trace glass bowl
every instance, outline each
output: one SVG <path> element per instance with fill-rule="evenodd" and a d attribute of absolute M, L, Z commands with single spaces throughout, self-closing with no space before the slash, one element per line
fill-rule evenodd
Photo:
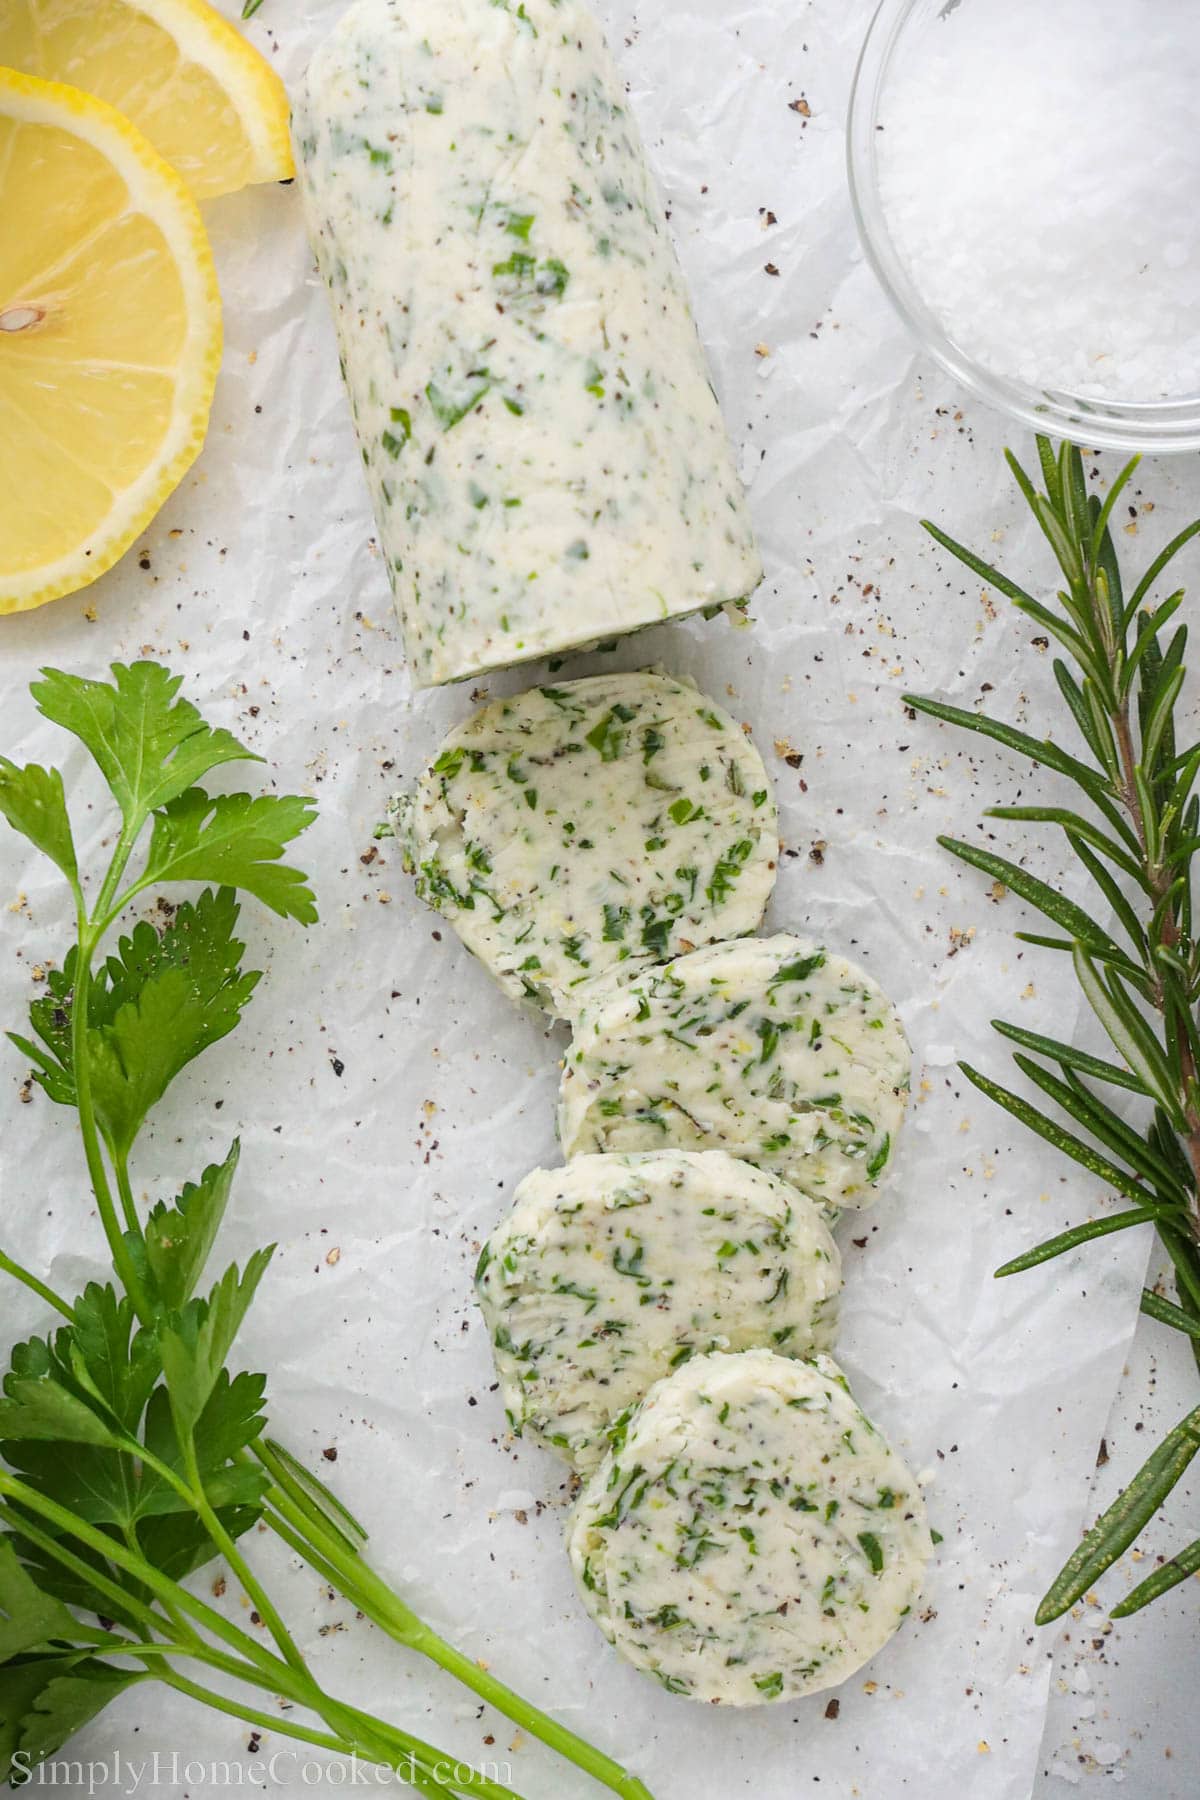
<path fill-rule="evenodd" d="M 881 0 L 867 33 L 855 75 L 848 116 L 847 151 L 851 197 L 864 254 L 898 313 L 929 354 L 967 389 L 1033 430 L 1076 440 L 1091 448 L 1109 448 L 1129 452 L 1178 452 L 1200 450 L 1200 394 L 1144 402 L 1079 395 L 1060 388 L 1037 386 L 984 365 L 966 343 L 956 340 L 922 295 L 891 234 L 881 194 L 878 152 L 882 104 L 901 52 L 911 53 L 917 35 L 937 25 L 966 0 Z"/>

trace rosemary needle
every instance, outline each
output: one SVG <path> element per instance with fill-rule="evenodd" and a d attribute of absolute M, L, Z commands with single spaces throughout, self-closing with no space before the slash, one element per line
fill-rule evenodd
<path fill-rule="evenodd" d="M 1138 463 L 1123 467 L 1103 500 L 1089 490 L 1079 449 L 1038 437 L 1040 488 L 1009 452 L 1009 466 L 1058 563 L 1065 584 L 1048 605 L 928 521 L 925 527 L 945 549 L 1009 599 L 1062 648 L 1053 668 L 1066 719 L 1054 721 L 1055 739 L 1031 735 L 997 719 L 910 694 L 906 704 L 944 723 L 983 735 L 1074 783 L 1081 811 L 1054 805 L 993 808 L 988 816 L 1058 827 L 1097 890 L 1100 906 L 1089 911 L 1014 862 L 972 844 L 942 838 L 943 848 L 1011 890 L 1055 925 L 1058 936 L 1019 933 L 1025 940 L 1070 955 L 1083 994 L 1118 1055 L 1115 1064 L 1024 1028 L 994 1020 L 996 1031 L 1021 1046 L 1016 1063 L 1054 1107 L 1051 1112 L 965 1066 L 967 1078 L 1016 1118 L 1135 1205 L 1082 1224 L 1006 1263 L 996 1274 L 1013 1275 L 1125 1227 L 1152 1221 L 1174 1268 L 1176 1299 L 1146 1292 L 1142 1311 L 1187 1336 L 1200 1367 L 1200 948 L 1193 916 L 1193 865 L 1200 846 L 1200 742 L 1179 743 L 1178 703 L 1186 675 L 1187 627 L 1174 622 L 1183 591 L 1151 603 L 1158 581 L 1182 548 L 1200 532 L 1198 519 L 1166 544 L 1126 598 L 1111 525 L 1115 505 Z M 1085 1537 L 1038 1606 L 1037 1622 L 1044 1625 L 1067 1611 L 1127 1549 L 1182 1476 L 1200 1445 L 1199 1408 L 1168 1435 Z M 1133 1613 L 1200 1568 L 1200 1544 L 1193 1543 L 1123 1600 L 1113 1617 Z M 1139 1095 L 1144 1103 L 1136 1129 L 1102 1097 L 1112 1086 Z M 1073 731 L 1079 742 L 1069 751 L 1056 740 Z"/>

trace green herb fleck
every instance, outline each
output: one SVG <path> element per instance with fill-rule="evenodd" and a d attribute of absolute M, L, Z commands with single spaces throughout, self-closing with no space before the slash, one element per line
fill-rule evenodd
<path fill-rule="evenodd" d="M 451 430 L 468 415 L 490 390 L 493 382 L 488 371 L 481 369 L 470 371 L 457 392 L 452 392 L 435 381 L 429 382 L 425 391 L 436 418 L 444 431 Z"/>
<path fill-rule="evenodd" d="M 383 432 L 381 440 L 383 449 L 394 459 L 399 456 L 400 452 L 410 440 L 412 435 L 411 417 L 408 411 L 401 407 L 390 408 L 391 423 L 399 429 L 395 432 L 387 429 Z"/>
<path fill-rule="evenodd" d="M 876 1574 L 881 1573 L 884 1565 L 883 1551 L 878 1539 L 873 1533 L 866 1532 L 858 1534 L 858 1542 L 867 1558 L 872 1570 Z"/>

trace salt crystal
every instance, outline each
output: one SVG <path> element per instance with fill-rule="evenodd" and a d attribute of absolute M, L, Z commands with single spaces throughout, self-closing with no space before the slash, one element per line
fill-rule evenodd
<path fill-rule="evenodd" d="M 876 143 L 882 203 L 893 241 L 918 290 L 961 351 L 997 374 L 1020 378 L 1036 388 L 1089 398 L 1143 402 L 1200 396 L 1200 214 L 1196 203 L 1200 150 L 1194 119 L 1200 80 L 1200 12 L 1190 0 L 965 0 L 905 37 L 882 97 Z"/>

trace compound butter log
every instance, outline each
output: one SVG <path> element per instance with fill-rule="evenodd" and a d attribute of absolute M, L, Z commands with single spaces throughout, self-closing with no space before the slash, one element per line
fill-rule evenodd
<path fill-rule="evenodd" d="M 576 0 L 359 0 L 312 61 L 294 103 L 294 135 L 312 242 L 334 305 L 346 380 L 414 684 L 424 688 L 617 636 L 672 617 L 745 599 L 761 579 L 759 554 L 674 251 L 619 78 L 594 19 Z"/>

